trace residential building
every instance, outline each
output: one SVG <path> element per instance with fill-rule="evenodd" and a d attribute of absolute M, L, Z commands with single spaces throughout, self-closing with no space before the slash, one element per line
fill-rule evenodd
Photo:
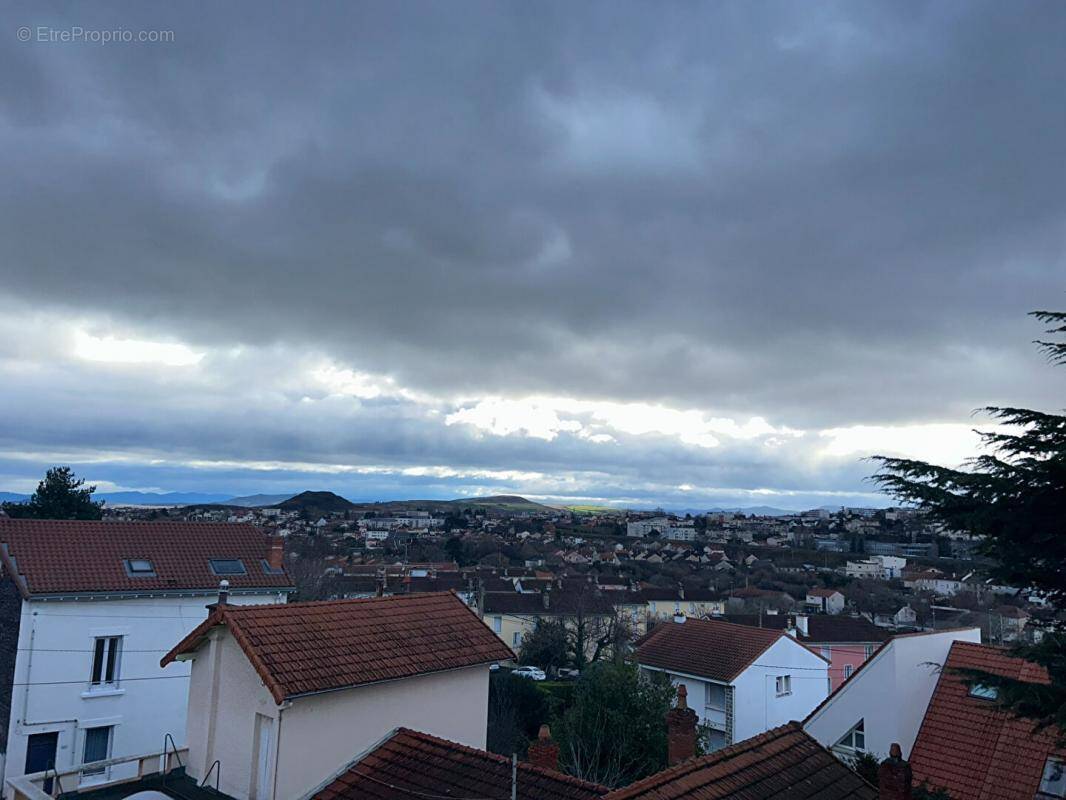
<path fill-rule="evenodd" d="M 1047 684 L 1050 678 L 1043 667 L 1011 656 L 1001 649 L 960 641 L 952 645 L 925 714 L 910 756 L 915 782 L 946 791 L 951 800 L 981 800 L 986 797 L 1001 800 L 1031 800 L 1035 798 L 1060 798 L 1066 795 L 1066 750 L 1054 729 L 1037 729 L 1033 721 L 1014 716 L 997 706 L 996 689 L 979 685 L 967 686 L 968 677 L 958 670 L 977 670 L 1034 684 Z"/>
<path fill-rule="evenodd" d="M 513 655 L 453 593 L 443 593 L 251 607 L 219 603 L 204 621 L 161 659 L 162 666 L 192 660 L 189 688 L 187 774 L 197 782 L 206 779 L 217 761 L 221 792 L 238 800 L 287 800 L 302 797 L 394 729 L 415 720 L 426 733 L 478 748 L 485 747 L 490 663 L 513 659 Z"/>
<path fill-rule="evenodd" d="M 674 683 L 685 688 L 700 722 L 712 730 L 712 747 L 723 747 L 764 732 L 771 728 L 805 716 L 828 695 L 828 660 L 781 631 L 762 629 L 715 620 L 688 619 L 679 615 L 674 621 L 661 624 L 652 630 L 636 649 L 635 659 L 644 672 L 665 672 Z"/>
<path fill-rule="evenodd" d="M 670 526 L 670 520 L 664 516 L 634 520 L 627 521 L 627 537 L 636 538 L 645 538 L 653 533 L 661 533 Z"/>
<path fill-rule="evenodd" d="M 723 616 L 724 620 L 732 623 L 783 631 L 792 635 L 804 645 L 818 652 L 829 661 L 830 692 L 834 691 L 862 665 L 889 637 L 886 632 L 863 617 L 820 614 L 811 615 L 799 614 L 730 614 Z"/>
<path fill-rule="evenodd" d="M 876 579 L 881 577 L 881 565 L 872 559 L 860 561 L 847 561 L 845 568 L 845 573 L 848 577 L 858 579 Z"/>
<path fill-rule="evenodd" d="M 561 620 L 572 627 L 580 621 L 587 636 L 586 645 L 587 655 L 593 656 L 598 645 L 602 649 L 612 643 L 612 627 L 618 618 L 615 602 L 615 592 L 607 593 L 596 590 L 594 586 L 583 586 L 579 589 L 561 589 L 536 592 L 485 592 L 477 598 L 479 615 L 487 626 L 510 648 L 517 652 L 524 638 L 532 632 L 540 619 Z"/>
<path fill-rule="evenodd" d="M 820 612 L 828 614 L 839 614 L 844 610 L 846 603 L 844 595 L 837 590 L 818 587 L 807 591 L 806 598 L 806 605 Z"/>
<path fill-rule="evenodd" d="M 228 581 L 232 604 L 284 603 L 294 586 L 283 568 L 282 542 L 249 525 L 170 522 L 49 521 L 2 518 L 0 524 L 0 772 L 5 780 L 51 767 L 66 768 L 90 761 L 136 754 L 160 747 L 168 734 L 179 747 L 184 742 L 189 668 L 181 665 L 165 673 L 159 666 L 159 656 L 203 620 L 205 599 L 216 597 L 220 581 Z M 100 774 L 85 774 L 82 783 L 99 781 Z"/>
<path fill-rule="evenodd" d="M 726 599 L 722 597 L 714 590 L 685 588 L 683 584 L 679 584 L 676 590 L 651 587 L 643 588 L 640 593 L 647 603 L 647 616 L 653 620 L 666 620 L 682 613 L 689 617 L 701 617 L 718 616 L 726 612 Z"/>
<path fill-rule="evenodd" d="M 872 753 L 877 758 L 887 757 L 891 744 L 898 743 L 905 758 L 910 753 L 943 665 L 954 641 L 980 642 L 980 631 L 977 627 L 893 636 L 838 689 L 808 715 L 804 722 L 804 729 L 819 742 L 844 758 L 860 752 Z"/>

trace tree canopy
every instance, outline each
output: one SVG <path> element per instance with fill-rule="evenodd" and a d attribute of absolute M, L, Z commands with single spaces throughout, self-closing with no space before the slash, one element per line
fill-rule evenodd
<path fill-rule="evenodd" d="M 1060 612 L 1066 610 L 1066 416 L 1014 407 L 990 407 L 983 409 L 1002 425 L 999 430 L 979 433 L 986 452 L 959 469 L 908 459 L 877 456 L 882 469 L 873 477 L 889 494 L 925 509 L 930 519 L 950 530 L 968 532 L 979 539 L 979 551 L 995 561 L 989 572 L 997 581 L 1041 595 Z M 1000 702 L 1017 714 L 1034 719 L 1043 727 L 1055 725 L 1066 734 L 1066 636 L 1060 630 L 1049 629 L 1040 644 L 1016 647 L 1016 654 L 1049 669 L 1051 685 L 1038 685 L 986 674 L 971 674 L 972 681 L 997 688 Z M 1039 311 L 1031 315 L 1052 326 L 1047 333 L 1066 334 L 1066 313 Z M 1053 365 L 1066 365 L 1066 342 L 1037 341 Z"/>
<path fill-rule="evenodd" d="M 102 516 L 102 503 L 92 501 L 92 494 L 97 490 L 95 486 L 84 487 L 84 480 L 76 477 L 70 467 L 58 466 L 48 470 L 45 477 L 27 502 L 23 503 L 5 502 L 2 509 L 11 518 L 22 518 L 72 520 L 99 520 Z"/>
<path fill-rule="evenodd" d="M 614 787 L 625 785 L 665 768 L 667 755 L 667 733 L 665 716 L 676 693 L 668 678 L 661 672 L 650 678 L 641 675 L 636 664 L 604 661 L 591 666 L 577 682 L 572 703 L 554 719 L 551 727 L 554 737 L 559 744 L 561 766 L 570 775 Z"/>

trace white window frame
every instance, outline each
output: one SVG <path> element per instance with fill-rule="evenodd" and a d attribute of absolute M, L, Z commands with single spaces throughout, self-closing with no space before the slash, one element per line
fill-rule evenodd
<path fill-rule="evenodd" d="M 1066 761 L 1055 757 L 1051 757 L 1046 760 L 1038 792 L 1037 798 L 1066 798 Z"/>
<path fill-rule="evenodd" d="M 724 711 L 726 704 L 726 693 L 729 688 L 724 685 L 712 682 L 705 682 L 704 687 L 704 708 L 717 711 Z M 716 705 L 711 702 L 711 688 L 714 687 L 721 690 L 721 705 Z"/>
<path fill-rule="evenodd" d="M 493 631 L 499 635 L 502 631 L 502 616 L 493 616 Z"/>
<path fill-rule="evenodd" d="M 851 677 L 854 672 L 854 667 L 850 664 L 845 664 L 843 671 L 844 678 L 845 680 Z"/>
<path fill-rule="evenodd" d="M 89 762 L 85 760 L 90 731 L 107 730 L 107 741 L 105 757 L 96 761 L 106 761 L 112 757 L 114 741 L 115 724 L 104 724 L 85 727 L 82 736 L 80 761 L 82 765 L 96 762 Z M 106 780 L 109 771 L 106 766 L 92 769 L 84 769 L 80 771 L 80 777 L 83 782 L 88 779 L 91 783 L 102 777 Z"/>
<path fill-rule="evenodd" d="M 792 694 L 792 686 L 791 681 L 793 677 L 789 674 L 776 676 L 775 683 L 776 696 L 779 697 L 788 696 Z"/>
<path fill-rule="evenodd" d="M 841 749 L 851 753 L 856 753 L 867 752 L 865 747 L 866 743 L 865 740 L 864 719 L 860 719 L 837 743 L 833 749 Z"/>
<path fill-rule="evenodd" d="M 90 673 L 88 685 L 88 693 L 116 691 L 120 686 L 122 657 L 123 653 L 124 636 L 118 633 L 99 635 L 93 637 L 90 653 Z M 107 680 L 108 663 L 111 662 L 111 678 Z M 99 671 L 97 660 L 98 651 L 100 656 Z"/>
<path fill-rule="evenodd" d="M 521 643 L 522 639 L 522 631 L 518 630 L 513 633 L 513 647 L 519 647 Z"/>

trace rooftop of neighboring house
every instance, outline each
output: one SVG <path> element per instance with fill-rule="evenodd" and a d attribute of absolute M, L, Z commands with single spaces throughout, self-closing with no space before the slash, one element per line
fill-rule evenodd
<path fill-rule="evenodd" d="M 184 591 L 216 592 L 221 580 L 228 580 L 231 593 L 263 588 L 272 591 L 291 591 L 294 585 L 284 569 L 270 567 L 271 547 L 276 547 L 274 563 L 281 564 L 280 540 L 274 542 L 261 529 L 247 524 L 184 522 L 66 521 L 0 518 L 0 559 L 6 572 L 13 575 L 24 598 L 101 594 L 145 594 Z"/>
<path fill-rule="evenodd" d="M 519 593 L 514 591 L 504 592 L 485 592 L 481 598 L 483 614 L 511 614 L 544 616 L 555 614 L 559 615 L 588 614 L 611 614 L 614 610 L 613 600 L 614 593 L 609 594 L 595 590 L 577 591 L 564 589 L 547 592 L 537 592 Z"/>
<path fill-rule="evenodd" d="M 453 593 L 431 593 L 364 599 L 249 606 L 220 605 L 161 660 L 162 667 L 198 649 L 215 626 L 226 626 L 278 703 L 288 698 L 511 659 L 515 656 Z"/>
<path fill-rule="evenodd" d="M 730 682 L 742 673 L 763 653 L 785 635 L 784 632 L 739 625 L 714 619 L 708 620 L 689 618 L 684 623 L 668 622 L 657 626 L 641 640 L 636 650 L 636 661 L 642 665 L 703 677 L 718 681 Z"/>
<path fill-rule="evenodd" d="M 394 731 L 380 744 L 348 765 L 337 775 L 312 795 L 312 800 L 409 800 L 413 797 L 499 798 L 511 797 L 512 767 L 510 758 L 469 747 L 406 728 L 401 728 Z M 521 761 L 517 767 L 517 797 L 544 800 L 592 800 L 606 794 L 607 788 Z"/>
<path fill-rule="evenodd" d="M 706 756 L 687 761 L 606 795 L 605 800 L 720 800 L 776 800 L 877 800 L 878 792 L 803 731 L 798 723 L 792 722 Z"/>
<path fill-rule="evenodd" d="M 838 590 L 834 589 L 818 587 L 819 588 L 807 589 L 807 596 L 829 598 L 841 594 Z"/>
<path fill-rule="evenodd" d="M 855 617 L 842 615 L 808 614 L 806 618 L 807 634 L 798 633 L 798 639 L 808 643 L 879 643 L 887 640 L 892 634 L 862 617 Z M 792 614 L 725 614 L 720 619 L 737 624 L 783 631 L 790 627 L 790 621 L 796 620 Z"/>
<path fill-rule="evenodd" d="M 967 686 L 968 676 L 957 670 L 973 669 L 1037 684 L 1046 684 L 1049 680 L 1045 668 L 1009 655 L 1006 651 L 990 646 L 956 641 L 951 648 L 910 755 L 916 786 L 926 780 L 930 786 L 943 788 L 953 800 L 1032 800 L 1038 793 L 1049 757 L 1066 758 L 1066 749 L 1056 747 L 1055 731 L 1036 731 L 1031 721 L 1015 717 L 1002 709 L 979 688 L 972 690 Z"/>
<path fill-rule="evenodd" d="M 725 599 L 720 593 L 712 589 L 694 588 L 675 588 L 645 587 L 639 591 L 647 601 L 660 601 L 707 602 Z"/>

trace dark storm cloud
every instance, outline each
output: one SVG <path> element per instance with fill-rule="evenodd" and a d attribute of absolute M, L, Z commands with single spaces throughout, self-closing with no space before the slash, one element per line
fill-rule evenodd
<path fill-rule="evenodd" d="M 990 401 L 1054 406 L 1061 391 L 1028 344 L 1035 332 L 1024 312 L 1062 302 L 1066 160 L 1066 7 L 1059 3 L 719 3 L 712 4 L 520 3 L 345 4 L 271 8 L 240 4 L 11 7 L 0 43 L 0 262 L 9 306 L 106 317 L 157 338 L 173 336 L 200 348 L 244 346 L 315 350 L 353 368 L 392 375 L 400 385 L 442 397 L 528 394 L 653 402 L 801 428 L 957 420 Z M 517 436 L 486 438 L 406 412 L 336 411 L 317 418 L 286 406 L 256 425 L 238 399 L 175 418 L 164 392 L 135 409 L 86 379 L 94 393 L 39 427 L 17 428 L 13 448 L 62 445 L 179 451 L 193 457 L 459 464 L 472 468 L 605 470 L 635 483 L 670 467 L 670 482 L 742 485 L 855 485 L 857 469 L 770 462 L 734 444 L 714 452 L 711 472 L 689 460 L 711 455 L 639 437 L 605 449 L 566 434 L 548 442 Z M 17 41 L 16 26 L 174 31 L 172 43 L 91 45 Z M 17 417 L 38 410 L 28 391 L 7 388 L 3 404 Z"/>

